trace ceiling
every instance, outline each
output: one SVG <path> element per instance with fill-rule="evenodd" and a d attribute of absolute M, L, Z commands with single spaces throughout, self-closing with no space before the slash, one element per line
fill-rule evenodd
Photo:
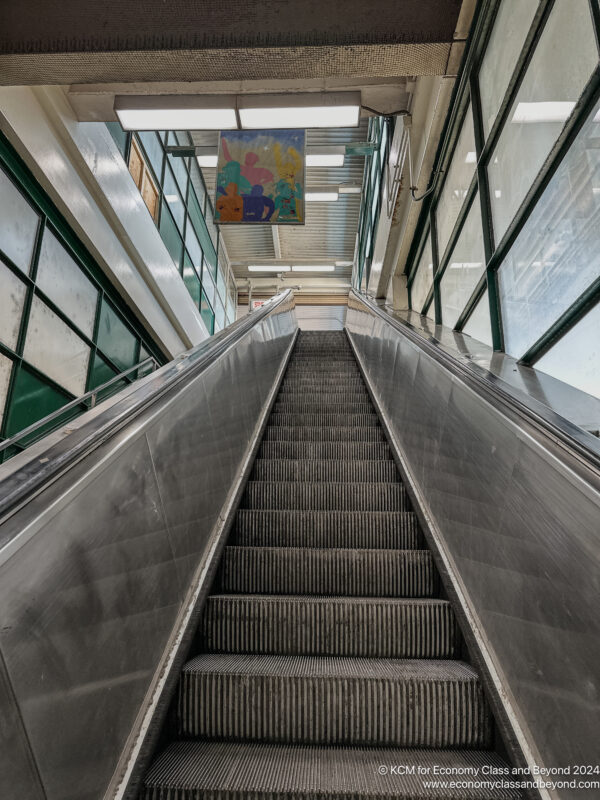
<path fill-rule="evenodd" d="M 306 202 L 305 207 L 305 224 L 297 226 L 222 225 L 221 232 L 236 279 L 273 277 L 273 273 L 248 273 L 248 264 L 260 265 L 281 264 L 291 265 L 307 263 L 331 264 L 337 261 L 348 262 L 345 266 L 337 266 L 334 273 L 324 273 L 328 279 L 335 278 L 350 282 L 360 207 L 361 194 L 341 194 L 336 202 Z M 306 187 L 348 184 L 363 185 L 364 156 L 346 156 L 342 167 L 306 167 Z M 364 117 L 357 128 L 307 129 L 306 148 L 325 145 L 340 145 L 367 140 L 368 120 Z M 218 132 L 208 131 L 191 133 L 195 146 L 217 146 Z M 203 176 L 210 195 L 214 200 L 216 168 L 202 168 Z M 303 275 L 299 273 L 293 277 L 295 283 L 302 283 Z M 313 272 L 310 276 L 313 283 L 318 274 Z"/>

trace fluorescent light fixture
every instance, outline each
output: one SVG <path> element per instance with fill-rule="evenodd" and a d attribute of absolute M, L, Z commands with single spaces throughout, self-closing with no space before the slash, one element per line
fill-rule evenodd
<path fill-rule="evenodd" d="M 255 129 L 345 127 L 355 127 L 359 125 L 361 98 L 360 92 L 316 92 L 310 93 L 243 95 L 238 96 L 238 109 L 242 128 Z"/>
<path fill-rule="evenodd" d="M 290 266 L 272 265 L 253 265 L 248 267 L 248 272 L 290 272 Z"/>
<path fill-rule="evenodd" d="M 349 267 L 353 266 L 353 261 L 336 261 L 335 264 L 336 267 Z"/>
<path fill-rule="evenodd" d="M 166 194 L 165 197 L 168 203 L 174 203 L 178 202 L 179 198 L 177 194 Z"/>
<path fill-rule="evenodd" d="M 565 122 L 568 118 L 573 110 L 575 103 L 570 101 L 544 101 L 540 102 L 522 102 L 518 104 L 513 116 L 511 122 L 516 123 L 524 123 Z"/>
<path fill-rule="evenodd" d="M 218 154 L 213 155 L 200 155 L 196 156 L 197 163 L 200 167 L 209 168 L 217 168 Z"/>
<path fill-rule="evenodd" d="M 337 190 L 330 190 L 326 191 L 322 190 L 307 190 L 305 194 L 305 201 L 310 202 L 333 202 L 338 200 L 339 195 Z"/>
<path fill-rule="evenodd" d="M 306 150 L 306 165 L 310 167 L 340 167 L 344 165 L 345 153 L 345 146 L 323 146 L 319 147 L 312 147 Z"/>
<path fill-rule="evenodd" d="M 335 267 L 331 265 L 325 265 L 321 266 L 315 265 L 296 265 L 292 267 L 292 272 L 333 272 L 335 269 Z"/>
<path fill-rule="evenodd" d="M 466 153 L 465 163 L 468 163 L 466 164 L 475 163 L 476 161 L 476 154 L 474 151 L 470 151 Z"/>
<path fill-rule="evenodd" d="M 349 184 L 343 185 L 343 184 L 339 186 L 338 190 L 340 194 L 362 194 L 362 185 L 353 185 Z"/>
<path fill-rule="evenodd" d="M 236 129 L 235 96 L 185 95 L 122 95 L 115 98 L 114 110 L 124 130 L 217 130 Z"/>

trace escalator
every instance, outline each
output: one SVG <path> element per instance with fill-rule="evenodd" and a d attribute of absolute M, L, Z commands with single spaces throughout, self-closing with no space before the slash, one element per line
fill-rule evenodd
<path fill-rule="evenodd" d="M 507 765 L 494 751 L 493 719 L 476 670 L 464 658 L 465 650 L 450 602 L 444 598 L 439 577 L 349 344 L 345 332 L 302 332 L 292 353 L 205 607 L 195 649 L 181 672 L 175 708 L 175 738 L 156 758 L 144 779 L 143 800 L 330 798 L 370 797 L 507 799 L 521 796 L 517 791 L 477 786 L 462 789 L 429 787 L 437 771 L 454 776 L 480 774 L 483 767 L 500 773 Z"/>

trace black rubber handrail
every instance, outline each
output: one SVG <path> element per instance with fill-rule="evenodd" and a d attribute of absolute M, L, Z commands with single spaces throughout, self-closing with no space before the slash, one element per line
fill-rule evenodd
<path fill-rule="evenodd" d="M 407 321 L 399 321 L 370 299 L 352 289 L 350 294 L 370 311 L 397 330 L 446 369 L 464 382 L 474 391 L 499 411 L 517 418 L 526 423 L 544 437 L 546 446 L 553 444 L 559 445 L 563 454 L 568 456 L 572 466 L 577 465 L 585 470 L 584 479 L 600 489 L 600 442 L 577 426 L 536 399 L 517 395 L 504 380 L 475 363 L 465 364 L 441 348 L 434 336 L 426 336 L 419 332 Z"/>
<path fill-rule="evenodd" d="M 288 289 L 269 300 L 261 307 L 161 368 L 136 389 L 134 383 L 129 386 L 127 396 L 120 399 L 118 393 L 111 398 L 111 405 L 52 445 L 41 455 L 32 456 L 31 460 L 0 480 L 0 523 L 43 487 L 76 463 L 85 455 L 98 447 L 176 386 L 197 376 L 209 366 L 227 349 L 241 340 L 250 329 L 293 297 L 292 290 Z M 88 414 L 94 412 L 86 412 L 76 419 L 78 423 Z M 57 433 L 56 429 L 49 436 Z"/>

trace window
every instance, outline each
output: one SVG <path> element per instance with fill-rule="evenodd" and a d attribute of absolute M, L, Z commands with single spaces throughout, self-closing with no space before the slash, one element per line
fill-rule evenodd
<path fill-rule="evenodd" d="M 486 290 L 472 312 L 463 328 L 463 332 L 477 340 L 486 344 L 491 347 L 493 346 L 492 340 L 489 301 L 488 292 Z"/>
<path fill-rule="evenodd" d="M 488 168 L 491 206 L 496 244 L 501 240 L 573 110 L 582 91 L 598 61 L 598 51 L 588 0 L 558 0 L 554 5 L 531 60 L 520 88 L 510 108 L 509 115 L 493 153 Z"/>
<path fill-rule="evenodd" d="M 154 220 L 158 220 L 158 200 L 159 194 L 136 140 L 132 140 L 129 161 L 129 170 L 135 183 L 141 194 L 145 204 Z"/>
<path fill-rule="evenodd" d="M 411 307 L 420 314 L 433 284 L 433 264 L 431 242 L 431 236 L 430 233 L 427 237 L 415 275 L 411 285 Z M 433 318 L 433 310 L 431 305 L 428 315 Z"/>
<path fill-rule="evenodd" d="M 20 269 L 25 273 L 29 273 L 31 265 L 38 227 L 39 217 L 16 187 L 4 172 L 0 168 L 0 250 Z"/>
<path fill-rule="evenodd" d="M 485 258 L 481 231 L 482 227 L 479 198 L 476 194 L 474 199 L 443 275 L 440 286 L 442 314 L 442 322 L 445 326 L 454 327 L 459 318 L 485 270 Z"/>

